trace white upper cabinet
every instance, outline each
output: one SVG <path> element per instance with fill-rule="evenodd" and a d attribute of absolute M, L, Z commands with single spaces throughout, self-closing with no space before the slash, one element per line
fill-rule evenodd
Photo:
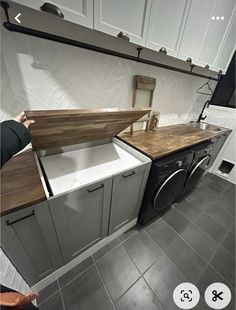
<path fill-rule="evenodd" d="M 234 11 L 234 14 L 229 26 L 228 30 L 226 35 L 215 63 L 214 66 L 217 70 L 221 70 L 225 73 L 228 67 L 233 56 L 233 54 L 236 48 L 236 15 Z"/>
<path fill-rule="evenodd" d="M 180 0 L 176 1 L 170 0 L 153 0 L 152 4 L 150 20 L 147 37 L 147 42 L 146 46 L 152 49 L 158 50 L 163 47 L 165 47 L 167 51 L 168 55 L 177 56 L 178 51 L 181 40 L 185 22 L 186 21 L 188 9 L 190 4 L 190 0 Z"/>
<path fill-rule="evenodd" d="M 151 1 L 149 0 L 94 0 L 94 28 L 97 30 L 116 36 L 121 31 L 128 33 L 131 42 L 134 43 L 139 44 L 144 46 L 145 44 L 147 34 L 148 22 L 150 13 Z"/>
<path fill-rule="evenodd" d="M 193 59 L 193 63 L 197 64 L 202 65 L 199 60 L 201 50 L 208 28 L 214 8 L 217 0 L 192 0 L 190 10 L 189 8 L 188 16 L 183 35 L 178 57 L 185 60 L 189 57 Z"/>
<path fill-rule="evenodd" d="M 227 30 L 233 15 L 235 7 L 235 0 L 217 0 L 211 17 L 201 50 L 199 59 L 202 65 L 209 64 L 210 68 L 215 69 L 215 63 L 219 52 L 222 45 L 227 34 Z M 216 17 L 213 20 L 212 17 Z M 222 51 L 223 55 L 224 53 L 223 49 Z M 219 19 L 216 18 L 219 17 Z M 235 37 L 234 40 L 235 42 Z"/>
<path fill-rule="evenodd" d="M 32 0 L 14 0 L 14 1 L 22 4 L 29 7 L 40 10 L 40 7 L 46 2 L 47 2 L 54 5 L 60 9 L 63 14 L 65 19 L 74 23 L 76 23 L 86 27 L 93 28 L 93 0 L 65 0 L 67 1 L 61 0 L 46 1 L 38 0 L 40 1 Z"/>

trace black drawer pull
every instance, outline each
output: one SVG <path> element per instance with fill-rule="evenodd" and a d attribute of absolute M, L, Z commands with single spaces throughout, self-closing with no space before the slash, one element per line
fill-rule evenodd
<path fill-rule="evenodd" d="M 34 209 L 30 214 L 16 220 L 11 221 L 7 220 L 6 223 L 8 226 L 23 220 L 30 217 L 35 215 Z"/>
<path fill-rule="evenodd" d="M 133 171 L 129 174 L 125 175 L 123 173 L 122 177 L 125 178 L 129 177 L 135 174 L 135 171 Z"/>
<path fill-rule="evenodd" d="M 104 188 L 104 184 L 102 184 L 98 187 L 96 188 L 89 190 L 91 189 L 87 189 L 88 192 L 91 193 L 98 190 L 102 188 Z"/>
<path fill-rule="evenodd" d="M 45 2 L 41 7 L 40 6 L 41 11 L 51 14 L 52 14 L 61 18 L 64 18 L 64 15 L 58 7 L 50 3 Z"/>

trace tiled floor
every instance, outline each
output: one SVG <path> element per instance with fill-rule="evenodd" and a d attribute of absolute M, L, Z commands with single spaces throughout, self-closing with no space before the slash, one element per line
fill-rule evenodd
<path fill-rule="evenodd" d="M 160 218 L 142 228 L 136 227 L 125 233 L 80 264 L 57 281 L 49 286 L 41 292 L 39 302 L 41 310 L 106 310 L 110 309 L 125 310 L 177 310 L 172 298 L 173 289 L 180 283 L 185 282 L 193 282 L 199 289 L 202 297 L 199 304 L 193 309 L 211 309 L 206 306 L 204 299 L 204 292 L 207 286 L 214 282 L 222 282 L 229 286 L 233 295 L 235 288 L 234 276 L 235 260 L 235 229 L 234 224 L 235 202 L 235 186 L 213 175 L 209 174 L 202 178 L 201 182 L 192 194 L 179 204 L 173 205 L 171 209 Z M 227 309 L 234 310 L 234 297 Z"/>

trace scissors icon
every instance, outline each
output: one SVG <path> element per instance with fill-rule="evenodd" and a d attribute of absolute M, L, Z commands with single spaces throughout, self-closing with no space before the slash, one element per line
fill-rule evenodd
<path fill-rule="evenodd" d="M 212 299 L 212 301 L 216 302 L 219 297 L 220 300 L 224 300 L 223 299 L 220 295 L 224 294 L 222 293 L 224 292 L 217 293 L 217 291 L 215 290 L 213 290 L 212 293 L 214 296 Z"/>

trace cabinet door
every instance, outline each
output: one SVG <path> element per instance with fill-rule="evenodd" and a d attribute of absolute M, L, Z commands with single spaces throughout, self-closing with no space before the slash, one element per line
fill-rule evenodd
<path fill-rule="evenodd" d="M 2 247 L 13 263 L 22 275 L 29 285 L 33 285 L 51 273 L 63 264 L 62 257 L 60 251 L 59 246 L 51 216 L 47 202 L 43 202 L 31 207 L 29 207 L 5 216 L 1 218 L 2 231 L 1 242 Z"/>
<path fill-rule="evenodd" d="M 47 2 L 56 6 L 61 10 L 64 15 L 64 19 L 83 26 L 93 28 L 93 0 L 69 0 L 65 1 L 61 0 L 46 1 L 38 0 L 40 1 L 32 0 L 15 0 L 15 2 L 17 2 L 29 7 L 40 10 L 41 5 L 42 5 L 46 2 Z"/>
<path fill-rule="evenodd" d="M 121 31 L 128 33 L 130 37 L 131 42 L 145 46 L 147 29 L 150 12 L 151 0 L 95 0 L 94 3 L 94 28 L 97 30 L 116 36 Z"/>
<path fill-rule="evenodd" d="M 113 184 L 111 204 L 110 220 L 109 227 L 109 234 L 111 234 L 126 224 L 130 221 L 138 217 L 140 207 L 149 172 L 150 166 L 150 162 L 141 166 L 126 172 L 114 176 L 113 180 Z"/>
<path fill-rule="evenodd" d="M 226 133 L 212 139 L 213 144 L 211 154 L 211 158 L 208 167 L 210 168 L 213 164 L 216 158 L 224 144 L 229 134 L 227 133 Z"/>
<path fill-rule="evenodd" d="M 179 52 L 178 57 L 185 60 L 189 57 L 191 57 L 194 63 L 196 64 L 203 65 L 199 60 L 202 45 L 203 45 L 209 24 L 213 15 L 214 7 L 216 4 L 217 0 L 192 0 L 187 19 L 183 35 Z"/>
<path fill-rule="evenodd" d="M 187 12 L 190 4 L 190 0 L 180 0 L 176 1 L 170 0 L 153 0 L 151 11 L 150 24 L 148 29 L 147 42 L 147 47 L 153 49 L 158 50 L 162 47 L 166 47 L 168 55 L 177 56 L 178 51 L 184 27 L 185 22 L 187 17 Z"/>
<path fill-rule="evenodd" d="M 107 235 L 108 231 L 108 221 L 110 204 L 111 186 L 112 183 L 111 178 L 93 184 L 51 199 L 49 201 L 50 208 L 55 225 L 60 245 L 64 259 L 67 263 L 89 247 L 93 245 Z"/>
<path fill-rule="evenodd" d="M 231 21 L 222 45 L 214 66 L 215 67 L 217 71 L 222 69 L 223 73 L 226 73 L 228 67 L 235 51 L 236 47 L 236 39 L 235 41 L 236 35 L 236 16 L 235 11 L 233 17 Z"/>
<path fill-rule="evenodd" d="M 212 15 L 216 19 L 210 19 L 208 27 L 207 32 L 204 38 L 204 42 L 201 48 L 201 51 L 199 59 L 202 65 L 209 64 L 210 68 L 215 69 L 217 57 L 221 47 L 227 34 L 227 30 L 235 10 L 235 0 L 217 0 L 213 12 L 212 10 Z M 232 42 L 234 46 L 235 39 L 236 38 L 232 38 L 234 41 Z M 220 17 L 219 20 L 215 17 Z M 222 58 L 224 53 L 222 52 Z"/>

